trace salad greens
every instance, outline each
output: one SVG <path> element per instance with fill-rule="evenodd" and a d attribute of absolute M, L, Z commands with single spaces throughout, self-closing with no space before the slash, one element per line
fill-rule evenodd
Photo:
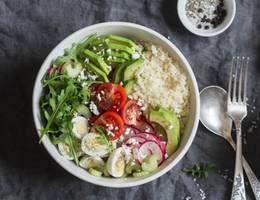
<path fill-rule="evenodd" d="M 127 61 L 132 60 L 130 53 L 137 51 L 139 48 L 136 44 L 128 39 L 118 36 L 109 35 L 107 36 L 98 36 L 96 33 L 88 37 L 80 43 L 74 43 L 71 48 L 65 49 L 63 55 L 53 60 L 48 70 L 42 79 L 43 90 L 43 94 L 40 101 L 40 106 L 42 115 L 43 127 L 40 131 L 41 135 L 39 140 L 41 141 L 44 135 L 47 135 L 55 145 L 61 143 L 68 145 L 69 149 L 69 153 L 78 166 L 79 160 L 79 139 L 75 137 L 72 131 L 72 123 L 71 121 L 74 115 L 81 115 L 87 118 L 91 117 L 91 113 L 88 106 L 91 93 L 90 88 L 92 84 L 107 82 L 110 82 L 107 76 L 113 68 L 117 67 L 118 63 L 122 63 Z M 109 147 L 110 151 L 112 151 L 111 145 L 104 131 L 99 127 L 95 127 L 100 133 L 100 140 Z M 129 46 L 124 46 L 125 44 Z"/>

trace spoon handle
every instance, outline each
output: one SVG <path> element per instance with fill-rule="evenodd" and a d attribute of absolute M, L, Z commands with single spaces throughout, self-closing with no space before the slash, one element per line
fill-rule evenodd
<path fill-rule="evenodd" d="M 243 167 L 245 171 L 249 181 L 254 194 L 256 200 L 260 200 L 260 183 L 258 179 L 253 171 L 247 161 L 244 157 L 244 156 L 242 157 L 243 163 Z M 235 151 L 236 147 L 236 146 L 232 138 L 230 138 L 232 137 L 228 138 L 228 140 L 230 144 L 233 148 Z"/>
<path fill-rule="evenodd" d="M 236 145 L 237 143 L 236 150 L 236 155 L 235 170 L 233 186 L 231 197 L 231 200 L 246 200 L 246 195 L 243 172 L 242 161 L 242 140 L 241 125 L 241 121 L 236 121 L 235 123 L 237 135 L 236 133 Z"/>

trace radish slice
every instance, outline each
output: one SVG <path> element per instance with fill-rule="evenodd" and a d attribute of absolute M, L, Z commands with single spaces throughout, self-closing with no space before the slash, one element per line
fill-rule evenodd
<path fill-rule="evenodd" d="M 155 133 L 140 133 L 135 135 L 138 136 L 145 138 L 146 140 L 150 140 L 155 142 L 158 143 L 161 149 L 164 154 L 166 153 L 166 145 L 165 141 L 164 141 Z"/>
<path fill-rule="evenodd" d="M 140 146 L 138 154 L 138 159 L 141 163 L 143 159 L 147 156 L 152 154 L 156 154 L 158 157 L 159 158 L 158 163 L 161 164 L 163 162 L 164 158 L 164 154 L 161 149 L 158 143 L 157 143 L 153 141 L 148 141 L 146 142 Z"/>
<path fill-rule="evenodd" d="M 148 141 L 144 138 L 139 136 L 134 136 L 130 138 L 129 138 L 124 141 L 124 145 L 125 144 L 129 146 L 139 147 L 144 143 Z"/>

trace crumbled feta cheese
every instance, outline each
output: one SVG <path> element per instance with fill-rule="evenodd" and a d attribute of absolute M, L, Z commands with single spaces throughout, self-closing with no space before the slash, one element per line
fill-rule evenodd
<path fill-rule="evenodd" d="M 73 116 L 74 118 L 78 116 L 79 116 L 79 114 L 75 112 L 74 111 Z"/>
<path fill-rule="evenodd" d="M 95 80 L 99 77 L 96 75 L 89 75 L 91 74 L 88 75 L 89 79 L 94 80 Z"/>
<path fill-rule="evenodd" d="M 81 85 L 83 88 L 89 84 L 87 82 L 83 82 Z"/>
<path fill-rule="evenodd" d="M 140 58 L 140 54 L 139 54 L 136 52 L 131 55 L 132 57 L 132 59 L 136 59 Z"/>
<path fill-rule="evenodd" d="M 168 127 L 169 130 L 173 129 L 173 125 L 171 123 Z"/>
<path fill-rule="evenodd" d="M 122 134 L 119 138 L 119 142 L 123 142 L 124 138 L 124 136 Z"/>
<path fill-rule="evenodd" d="M 143 104 L 139 101 L 137 101 L 137 105 L 141 107 Z"/>
<path fill-rule="evenodd" d="M 122 81 L 119 83 L 122 87 L 123 86 L 123 82 Z"/>
<path fill-rule="evenodd" d="M 145 130 L 145 132 L 150 133 L 152 131 L 151 128 L 147 127 Z"/>
<path fill-rule="evenodd" d="M 96 48 L 97 47 L 93 46 L 93 50 L 96 50 Z"/>
<path fill-rule="evenodd" d="M 107 59 L 107 60 L 111 60 L 112 58 L 112 56 L 108 56 Z"/>
<path fill-rule="evenodd" d="M 108 66 L 108 70 L 109 72 L 113 69 L 112 68 L 109 64 Z"/>
<path fill-rule="evenodd" d="M 114 149 L 116 149 L 117 148 L 117 144 L 118 140 L 112 140 L 111 142 L 113 150 Z"/>
<path fill-rule="evenodd" d="M 114 128 L 113 124 L 106 124 L 107 130 L 112 131 Z"/>
<path fill-rule="evenodd" d="M 96 96 L 98 101 L 101 101 L 101 97 L 100 93 L 96 93 L 98 94 Z"/>
<path fill-rule="evenodd" d="M 85 69 L 83 69 L 78 76 L 78 81 L 81 81 L 89 79 L 88 78 L 85 74 Z"/>
<path fill-rule="evenodd" d="M 127 135 L 130 133 L 131 129 L 130 128 L 126 128 L 124 134 Z"/>
<path fill-rule="evenodd" d="M 107 49 L 106 52 L 109 53 L 111 52 L 111 49 Z"/>
<path fill-rule="evenodd" d="M 96 115 L 99 115 L 100 113 L 97 108 L 97 107 L 93 101 L 91 101 L 89 107 L 91 112 Z"/>
<path fill-rule="evenodd" d="M 87 63 L 89 63 L 89 58 L 85 58 L 84 62 Z"/>
<path fill-rule="evenodd" d="M 123 144 L 122 147 L 126 162 L 129 162 L 133 157 L 133 156 L 132 152 L 131 147 L 129 147 Z"/>
<path fill-rule="evenodd" d="M 139 144 L 137 140 L 134 138 L 130 138 L 128 141 L 129 144 L 134 144 L 132 145 Z"/>
<path fill-rule="evenodd" d="M 105 131 L 107 131 L 107 135 L 110 136 L 114 137 L 115 135 L 112 131 L 108 130 Z"/>

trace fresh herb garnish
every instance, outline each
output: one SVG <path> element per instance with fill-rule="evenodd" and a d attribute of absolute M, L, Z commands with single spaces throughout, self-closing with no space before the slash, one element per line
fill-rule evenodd
<path fill-rule="evenodd" d="M 215 164 L 211 163 L 207 164 L 209 163 L 198 163 L 200 164 L 196 164 L 189 168 L 185 168 L 184 167 L 183 172 L 185 172 L 192 175 L 194 177 L 199 177 L 197 178 L 206 177 L 208 176 L 208 172 L 213 169 L 215 168 Z"/>
<path fill-rule="evenodd" d="M 112 145 L 107 136 L 106 132 L 102 126 L 97 125 L 94 127 L 96 131 L 100 134 L 98 138 L 95 138 L 101 143 L 107 145 L 109 152 L 110 153 L 111 153 L 113 149 Z"/>

